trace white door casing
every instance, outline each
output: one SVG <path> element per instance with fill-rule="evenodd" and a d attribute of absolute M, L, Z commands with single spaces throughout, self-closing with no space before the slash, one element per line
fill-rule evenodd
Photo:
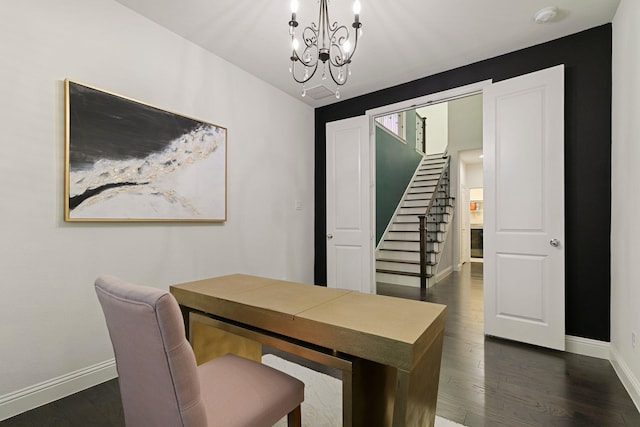
<path fill-rule="evenodd" d="M 469 209 L 470 203 L 469 188 L 465 185 L 461 185 L 460 190 L 460 204 L 459 208 L 460 218 L 460 265 L 470 261 L 470 247 L 471 243 L 470 232 L 470 213 Z"/>
<path fill-rule="evenodd" d="M 484 268 L 485 330 L 486 334 L 564 351 L 565 339 L 564 205 L 564 66 L 561 65 L 493 84 L 483 90 L 484 166 Z"/>
<path fill-rule="evenodd" d="M 369 293 L 376 292 L 373 273 L 373 236 L 372 225 L 370 148 L 369 119 L 368 115 L 326 123 L 326 200 L 327 286 Z"/>

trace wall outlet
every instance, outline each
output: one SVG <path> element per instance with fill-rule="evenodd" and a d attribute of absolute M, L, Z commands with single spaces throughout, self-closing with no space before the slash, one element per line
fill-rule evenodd
<path fill-rule="evenodd" d="M 631 336 L 631 340 L 632 348 L 635 349 L 636 347 L 637 340 L 636 333 L 635 331 L 632 331 Z"/>

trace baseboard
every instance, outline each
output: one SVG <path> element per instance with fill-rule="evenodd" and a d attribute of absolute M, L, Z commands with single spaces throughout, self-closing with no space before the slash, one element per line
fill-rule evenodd
<path fill-rule="evenodd" d="M 611 346 L 610 350 L 611 358 L 611 363 L 616 373 L 629 394 L 637 409 L 640 411 L 640 383 L 631 370 L 627 365 L 614 346 Z"/>
<path fill-rule="evenodd" d="M 453 267 L 451 266 L 449 266 L 442 271 L 437 273 L 435 277 L 435 283 L 437 283 L 442 280 L 453 272 Z"/>
<path fill-rule="evenodd" d="M 610 360 L 610 344 L 607 342 L 567 335 L 565 338 L 565 351 L 568 352 L 608 360 Z"/>
<path fill-rule="evenodd" d="M 14 416 L 86 389 L 117 377 L 116 365 L 114 358 L 106 361 L 29 387 L 1 396 L 0 397 L 0 421 Z"/>

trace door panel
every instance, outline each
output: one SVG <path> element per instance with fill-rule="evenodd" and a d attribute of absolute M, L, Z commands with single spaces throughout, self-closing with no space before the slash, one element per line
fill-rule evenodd
<path fill-rule="evenodd" d="M 496 144 L 496 154 L 498 158 L 496 171 L 497 195 L 503 195 L 506 197 L 498 197 L 497 216 L 497 231 L 541 231 L 544 205 L 543 188 L 544 176 L 543 161 L 544 149 L 541 125 L 542 121 L 543 92 L 542 88 L 534 88 L 526 92 L 500 98 L 495 104 L 497 116 L 501 122 L 498 128 L 500 143 Z M 510 124 L 517 123 L 517 127 Z"/>
<path fill-rule="evenodd" d="M 484 264 L 485 330 L 486 334 L 563 350 L 565 341 L 564 284 L 564 137 L 564 66 L 558 66 L 491 85 L 483 91 L 484 108 L 484 175 L 485 185 Z"/>
<path fill-rule="evenodd" d="M 334 138 L 331 152 L 333 165 L 333 187 L 335 204 L 333 204 L 335 217 L 334 231 L 352 231 L 359 232 L 363 227 L 362 203 L 363 193 L 369 188 L 363 188 L 363 178 L 361 174 L 362 164 L 362 143 L 358 128 L 339 130 L 334 133 Z"/>
<path fill-rule="evenodd" d="M 373 281 L 373 260 L 371 208 L 371 191 L 369 123 L 366 116 L 353 118 L 327 123 L 326 159 L 327 163 L 327 286 L 370 293 L 375 289 Z"/>
<path fill-rule="evenodd" d="M 328 286 L 345 288 L 359 291 L 362 284 L 361 276 L 362 268 L 362 248 L 357 245 L 335 245 L 334 251 L 335 257 L 335 274 L 334 274 L 336 286 L 330 285 Z"/>
<path fill-rule="evenodd" d="M 545 314 L 544 310 L 543 297 L 546 293 L 544 287 L 545 281 L 545 265 L 546 257 L 538 256 L 498 253 L 497 258 L 497 278 L 496 283 L 497 293 L 497 315 L 506 319 L 521 320 L 537 323 L 544 323 Z"/>

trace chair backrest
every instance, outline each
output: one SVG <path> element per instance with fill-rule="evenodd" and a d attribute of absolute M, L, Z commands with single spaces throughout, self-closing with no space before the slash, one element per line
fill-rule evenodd
<path fill-rule="evenodd" d="M 194 354 L 185 336 L 183 320 L 176 299 L 169 293 L 152 287 L 136 286 L 112 276 L 102 276 L 95 281 L 95 288 L 105 316 L 115 355 L 126 425 L 130 427 L 147 426 L 178 426 L 201 427 L 207 425 L 205 409 L 202 399 Z"/>

